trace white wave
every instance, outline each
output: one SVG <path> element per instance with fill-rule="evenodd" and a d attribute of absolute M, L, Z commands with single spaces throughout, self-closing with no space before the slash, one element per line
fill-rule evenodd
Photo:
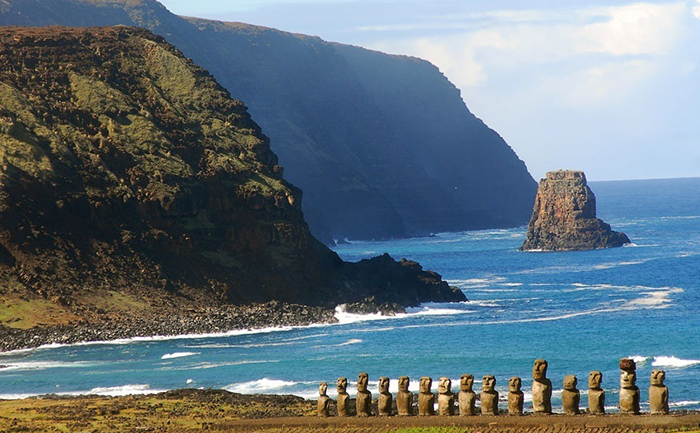
<path fill-rule="evenodd" d="M 264 393 L 275 390 L 279 390 L 295 386 L 299 384 L 298 382 L 279 380 L 264 378 L 258 380 L 247 382 L 228 385 L 224 389 L 233 392 L 243 394 L 251 394 Z"/>
<path fill-rule="evenodd" d="M 416 316 L 427 316 L 446 315 L 450 315 L 472 313 L 471 311 L 467 310 L 451 308 L 442 308 L 444 304 L 431 303 L 427 303 L 417 307 L 406 308 L 407 315 Z M 467 306 L 471 304 L 470 302 L 464 302 L 457 304 L 451 304 L 456 305 Z"/>
<path fill-rule="evenodd" d="M 0 372 L 11 371 L 40 370 L 59 368 L 87 368 L 99 365 L 100 363 L 81 361 L 71 362 L 49 361 L 35 361 L 33 362 L 12 362 L 4 363 L 4 368 L 0 369 Z"/>
<path fill-rule="evenodd" d="M 335 316 L 339 324 L 350 324 L 359 322 L 385 320 L 391 320 L 402 319 L 414 316 L 439 316 L 446 315 L 469 314 L 474 312 L 467 309 L 445 308 L 443 304 L 431 303 L 427 303 L 417 307 L 411 307 L 406 309 L 406 313 L 400 313 L 393 315 L 382 315 L 381 313 L 363 314 L 348 313 L 345 304 L 338 305 L 335 310 Z M 459 303 L 458 305 L 465 306 L 479 305 L 479 301 L 468 301 Z"/>
<path fill-rule="evenodd" d="M 340 324 L 349 324 L 366 321 L 383 320 L 393 319 L 400 315 L 394 316 L 385 316 L 380 313 L 370 314 L 361 314 L 347 313 L 345 304 L 340 304 L 335 309 L 335 317 Z"/>
<path fill-rule="evenodd" d="M 641 307 L 646 308 L 654 308 L 656 309 L 667 308 L 671 302 L 670 296 L 677 293 L 681 293 L 685 290 L 678 288 L 673 288 L 667 287 L 639 293 L 646 296 L 645 297 L 632 300 L 623 305 L 623 308 L 628 309 L 636 309 Z"/>
<path fill-rule="evenodd" d="M 205 362 L 193 365 L 185 366 L 171 366 L 159 368 L 160 371 L 174 371 L 195 370 L 199 370 L 231 366 L 254 364 L 274 363 L 278 363 L 280 360 L 248 360 L 244 361 L 234 361 L 213 363 L 211 362 Z"/>
<path fill-rule="evenodd" d="M 346 342 L 338 344 L 337 346 L 346 346 L 361 343 L 364 341 L 361 339 L 351 339 L 347 341 Z"/>
<path fill-rule="evenodd" d="M 83 391 L 71 391 L 67 392 L 51 393 L 52 395 L 65 396 L 77 396 L 90 395 L 109 396 L 114 397 L 118 396 L 139 395 L 155 394 L 168 391 L 163 389 L 151 389 L 149 385 L 143 384 L 129 384 L 129 385 L 106 387 L 98 387 Z M 49 395 L 46 393 L 25 393 L 21 394 L 0 394 L 0 399 L 13 400 L 34 397 L 44 395 Z"/>
<path fill-rule="evenodd" d="M 130 385 L 107 387 L 100 387 L 94 388 L 87 392 L 87 394 L 107 396 L 145 395 L 165 392 L 164 390 L 151 389 L 149 385 L 139 384 L 130 384 Z M 82 393 L 78 394 L 74 393 L 69 393 L 72 395 L 82 395 Z"/>
<path fill-rule="evenodd" d="M 682 407 L 700 405 L 700 401 L 680 401 L 678 402 L 669 402 L 669 406 L 672 407 Z"/>
<path fill-rule="evenodd" d="M 165 354 L 161 357 L 162 360 L 180 358 L 184 357 L 188 357 L 197 355 L 201 354 L 198 352 L 177 352 L 173 353 Z"/>
<path fill-rule="evenodd" d="M 636 363 L 634 364 L 644 364 L 651 358 L 638 355 L 632 355 L 634 356 L 629 356 L 626 358 L 631 359 Z"/>
<path fill-rule="evenodd" d="M 191 379 L 187 379 L 186 382 L 186 384 L 190 384 L 194 383 L 194 380 L 190 378 Z"/>
<path fill-rule="evenodd" d="M 680 359 L 674 356 L 659 356 L 654 358 L 651 366 L 657 367 L 678 368 L 682 368 L 696 365 L 700 364 L 700 360 L 690 360 Z"/>

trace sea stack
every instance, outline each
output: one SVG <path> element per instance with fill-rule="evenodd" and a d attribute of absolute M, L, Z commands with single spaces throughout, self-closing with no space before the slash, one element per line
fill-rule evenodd
<path fill-rule="evenodd" d="M 623 233 L 612 231 L 609 225 L 596 217 L 596 203 L 595 196 L 587 184 L 586 176 L 582 171 L 560 170 L 547 173 L 546 178 L 540 181 L 532 216 L 527 231 L 527 238 L 520 248 L 521 251 L 531 250 L 554 251 L 586 250 L 619 247 L 630 242 L 629 238 Z"/>

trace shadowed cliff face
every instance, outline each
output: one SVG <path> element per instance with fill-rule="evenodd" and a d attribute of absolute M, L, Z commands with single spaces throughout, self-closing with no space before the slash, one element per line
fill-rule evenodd
<path fill-rule="evenodd" d="M 595 196 L 587 184 L 585 174 L 580 171 L 567 171 L 548 172 L 546 178 L 541 180 L 537 195 L 532 217 L 528 227 L 526 240 L 520 249 L 527 250 L 561 251 L 574 250 L 585 250 L 618 247 L 630 242 L 629 238 L 623 233 L 612 231 L 609 225 L 596 217 L 596 201 Z"/>
<path fill-rule="evenodd" d="M 285 170 L 285 177 L 304 190 L 304 212 L 313 232 L 324 241 L 347 238 L 387 238 L 447 231 L 521 225 L 528 220 L 537 185 L 510 147 L 466 108 L 456 88 L 431 64 L 417 59 L 382 54 L 360 48 L 326 43 L 321 39 L 247 25 L 177 17 L 153 0 L 9 0 L 0 9 L 0 24 L 39 25 L 59 24 L 76 26 L 125 24 L 145 27 L 161 35 L 214 74 L 222 85 L 250 107 L 250 112 L 266 133 Z"/>
<path fill-rule="evenodd" d="M 281 178 L 281 170 L 267 140 L 240 101 L 232 100 L 207 72 L 193 64 L 172 46 L 145 30 L 125 27 L 81 29 L 75 28 L 0 28 L 0 275 L 8 283 L 4 293 L 26 290 L 78 311 L 96 306 L 96 298 L 126 294 L 133 303 L 145 302 L 165 307 L 180 303 L 208 304 L 262 302 L 271 300 L 328 305 L 371 297 L 392 297 L 391 301 L 410 306 L 428 298 L 462 300 L 463 294 L 448 287 L 438 276 L 381 257 L 373 260 L 385 274 L 380 280 L 368 280 L 362 266 L 344 263 L 310 234 L 301 212 L 301 192 Z M 406 282 L 397 293 L 386 294 L 383 289 L 394 280 Z"/>

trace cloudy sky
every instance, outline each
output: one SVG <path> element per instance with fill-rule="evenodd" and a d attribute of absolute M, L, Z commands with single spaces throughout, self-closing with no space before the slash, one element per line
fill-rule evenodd
<path fill-rule="evenodd" d="M 618 0 L 533 0 L 526 2 L 518 0 L 434 0 L 430 1 L 388 0 L 160 0 L 168 9 L 179 14 L 263 25 L 398 54 L 418 56 L 434 63 L 461 91 L 468 108 L 506 139 L 538 180 L 547 171 L 562 168 L 583 169 L 591 180 L 635 179 L 700 176 L 700 0 L 635 2 Z"/>

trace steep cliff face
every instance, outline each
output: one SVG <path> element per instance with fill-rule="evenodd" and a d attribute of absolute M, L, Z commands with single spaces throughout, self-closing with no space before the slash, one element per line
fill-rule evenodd
<path fill-rule="evenodd" d="M 0 275 L 5 296 L 14 292 L 36 294 L 79 313 L 85 309 L 103 309 L 115 304 L 104 300 L 115 295 L 124 305 L 146 303 L 161 306 L 262 302 L 272 300 L 329 306 L 370 297 L 395 297 L 392 302 L 408 305 L 434 299 L 464 300 L 464 295 L 434 275 L 385 258 L 372 259 L 386 275 L 369 281 L 363 270 L 365 265 L 344 263 L 311 235 L 301 213 L 301 192 L 281 177 L 282 170 L 266 139 L 241 102 L 231 99 L 207 72 L 187 60 L 175 48 L 146 30 L 124 27 L 75 29 L 0 27 Z M 411 282 L 394 294 L 383 290 L 395 280 Z"/>
<path fill-rule="evenodd" d="M 512 149 L 468 110 L 456 89 L 433 65 L 417 59 L 388 55 L 355 47 L 327 43 L 317 38 L 248 25 L 177 17 L 152 0 L 7 0 L 0 10 L 0 24 L 41 25 L 57 24 L 78 26 L 123 24 L 141 26 L 161 35 L 210 71 L 235 97 L 246 102 L 253 116 L 270 138 L 288 179 L 304 191 L 304 212 L 313 232 L 324 240 L 350 238 L 385 238 L 445 231 L 521 225 L 527 222 L 537 186 Z"/>
<path fill-rule="evenodd" d="M 609 225 L 596 217 L 596 201 L 595 196 L 587 184 L 585 174 L 580 171 L 560 171 L 546 173 L 546 178 L 541 180 L 539 187 L 531 220 L 528 227 L 526 240 L 520 249 L 527 250 L 561 251 L 574 250 L 585 250 L 615 247 L 619 247 L 630 242 L 629 238 L 623 233 L 612 231 Z"/>

